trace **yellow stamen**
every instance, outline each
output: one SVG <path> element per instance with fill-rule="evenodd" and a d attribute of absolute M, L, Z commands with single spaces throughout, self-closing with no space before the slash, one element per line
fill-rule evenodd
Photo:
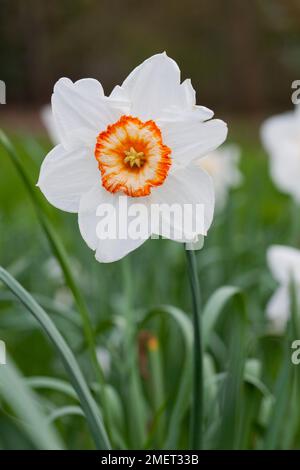
<path fill-rule="evenodd" d="M 143 165 L 145 161 L 145 157 L 144 152 L 138 152 L 133 148 L 135 147 L 130 147 L 130 150 L 124 152 L 126 156 L 124 159 L 124 162 L 129 165 L 130 165 L 131 168 L 136 165 L 139 168 Z"/>

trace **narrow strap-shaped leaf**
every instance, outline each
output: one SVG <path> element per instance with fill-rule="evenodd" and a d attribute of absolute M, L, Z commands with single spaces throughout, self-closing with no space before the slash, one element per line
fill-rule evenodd
<path fill-rule="evenodd" d="M 210 341 L 208 332 L 212 330 L 224 307 L 231 298 L 233 302 L 233 307 L 231 314 L 230 334 L 229 343 L 228 372 L 222 389 L 221 400 L 221 419 L 219 428 L 216 437 L 217 448 L 224 449 L 239 449 L 240 439 L 241 411 L 243 409 L 244 401 L 243 389 L 245 360 L 246 352 L 246 327 L 248 323 L 246 305 L 244 294 L 237 289 L 230 287 L 223 287 L 214 293 L 209 301 L 205 310 L 206 315 L 212 314 L 212 319 L 206 318 L 206 342 Z"/>
<path fill-rule="evenodd" d="M 186 253 L 189 279 L 192 299 L 193 325 L 194 338 L 193 345 L 193 388 L 192 399 L 191 422 L 190 445 L 190 449 L 201 449 L 203 445 L 203 421 L 204 411 L 203 413 L 204 399 L 203 370 L 203 349 L 202 314 L 201 309 L 200 288 L 199 284 L 196 255 L 194 251 L 186 249 Z"/>
<path fill-rule="evenodd" d="M 22 179 L 34 206 L 40 224 L 47 238 L 52 251 L 60 266 L 64 275 L 66 282 L 72 293 L 80 314 L 82 323 L 83 330 L 88 348 L 91 360 L 97 379 L 102 386 L 100 390 L 100 398 L 105 414 L 106 409 L 105 402 L 105 394 L 103 393 L 104 385 L 104 377 L 98 360 L 97 360 L 93 328 L 91 322 L 89 312 L 85 301 L 77 284 L 73 275 L 69 260 L 64 247 L 48 219 L 46 215 L 41 201 L 33 187 L 32 183 L 29 178 L 26 171 L 17 155 L 14 147 L 3 131 L 0 128 L 0 142 L 10 157 L 18 173 Z"/>
<path fill-rule="evenodd" d="M 33 444 L 37 449 L 48 450 L 63 449 L 64 446 L 60 437 L 53 426 L 48 422 L 47 417 L 40 405 L 38 396 L 28 385 L 10 357 L 7 357 L 7 362 L 5 366 L 0 366 L 0 398 L 4 400 L 14 412 L 18 425 L 22 428 Z"/>
<path fill-rule="evenodd" d="M 78 396 L 71 385 L 63 380 L 50 377 L 38 376 L 26 378 L 26 382 L 31 388 L 36 389 L 47 389 L 65 394 L 73 399 L 77 400 Z"/>
<path fill-rule="evenodd" d="M 175 307 L 168 305 L 162 305 L 147 312 L 144 317 L 140 325 L 142 327 L 155 316 L 166 316 L 175 322 L 178 326 L 182 334 L 185 348 L 185 357 L 182 372 L 174 406 L 172 410 L 168 425 L 166 440 L 164 447 L 167 449 L 175 449 L 177 444 L 181 423 L 189 404 L 189 400 L 186 398 L 190 395 L 192 380 L 192 356 L 193 334 L 193 330 L 191 322 L 186 313 Z"/>
<path fill-rule="evenodd" d="M 282 424 L 284 420 L 284 416 L 288 413 L 289 406 L 292 399 L 291 392 L 292 388 L 293 366 L 290 356 L 290 345 L 293 339 L 298 337 L 298 304 L 296 286 L 293 278 L 291 276 L 289 289 L 290 299 L 290 316 L 287 327 L 287 331 L 283 342 L 284 348 L 284 352 L 281 366 L 275 386 L 274 394 L 275 398 L 274 404 L 268 425 L 264 445 L 267 450 L 272 450 L 277 448 L 282 430 Z M 290 431 L 296 424 L 290 419 Z"/>
<path fill-rule="evenodd" d="M 202 322 L 203 328 L 203 335 L 204 349 L 208 346 L 210 338 L 211 333 L 226 304 L 234 297 L 241 294 L 241 291 L 237 287 L 231 286 L 222 286 L 221 288 L 217 289 L 207 302 L 203 310 Z"/>
<path fill-rule="evenodd" d="M 84 416 L 84 414 L 82 410 L 79 406 L 63 406 L 65 407 L 58 408 L 52 411 L 48 418 L 48 422 L 51 423 L 58 419 L 62 418 L 66 416 Z"/>
<path fill-rule="evenodd" d="M 91 394 L 75 358 L 71 350 L 47 314 L 33 298 L 7 271 L 0 267 L 0 280 L 8 287 L 40 324 L 52 342 L 59 353 L 62 359 L 73 386 L 77 393 L 83 410 L 86 417 L 96 445 L 98 449 L 109 449 L 110 445 L 102 420 L 99 410 L 94 399 Z"/>

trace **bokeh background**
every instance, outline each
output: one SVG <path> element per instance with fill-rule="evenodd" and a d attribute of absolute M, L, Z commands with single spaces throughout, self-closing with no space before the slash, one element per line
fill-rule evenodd
<path fill-rule="evenodd" d="M 204 304 L 219 287 L 230 284 L 241 288 L 245 294 L 248 313 L 244 345 L 249 370 L 270 392 L 248 380 L 239 385 L 244 394 L 227 395 L 226 421 L 222 422 L 224 434 L 214 435 L 216 389 L 209 390 L 205 419 L 205 443 L 207 448 L 263 448 L 267 445 L 279 448 L 298 448 L 300 411 L 291 399 L 292 387 L 281 392 L 294 406 L 285 417 L 273 418 L 272 409 L 276 385 L 286 357 L 286 338 L 267 335 L 265 325 L 265 306 L 276 285 L 266 266 L 266 249 L 272 243 L 295 244 L 300 241 L 293 223 L 295 208 L 288 197 L 279 193 L 270 180 L 267 156 L 260 141 L 259 126 L 265 117 L 291 108 L 291 82 L 300 78 L 300 2 L 296 0 L 198 0 L 172 1 L 62 0 L 44 1 L 0 0 L 0 79 L 6 82 L 8 103 L 0 106 L 0 125 L 12 140 L 34 188 L 42 160 L 52 145 L 40 120 L 40 108 L 49 102 L 55 81 L 64 75 L 74 80 L 86 77 L 98 78 L 108 94 L 116 84 L 120 84 L 132 69 L 152 54 L 166 50 L 179 64 L 183 78 L 191 77 L 199 103 L 213 109 L 218 117 L 228 121 L 229 139 L 241 148 L 241 170 L 244 176 L 243 185 L 233 191 L 225 209 L 217 214 L 204 248 L 198 255 L 202 299 Z M 135 324 L 137 335 L 132 345 L 137 357 L 134 381 L 139 387 L 131 387 L 132 363 L 128 363 L 128 343 L 124 342 L 124 306 L 127 297 L 122 264 L 100 265 L 80 237 L 76 217 L 53 209 L 41 198 L 44 209 L 67 250 L 75 277 L 91 312 L 98 347 L 104 348 L 110 359 L 105 376 L 112 390 L 112 439 L 115 447 L 164 447 L 171 415 L 179 431 L 172 446 L 183 448 L 187 447 L 189 424 L 190 388 L 180 389 L 181 382 L 186 379 L 186 358 L 180 327 L 165 319 L 153 319 L 146 325 Z M 76 306 L 38 222 L 26 189 L 6 153 L 0 150 L 0 263 L 25 286 L 46 309 L 71 346 L 89 382 L 93 381 L 93 373 L 83 340 Z M 48 376 L 68 380 L 55 351 L 45 338 L 38 325 L 2 285 L 0 289 L 0 338 L 6 341 L 10 364 L 14 364 L 14 390 L 21 384 L 37 394 L 30 398 L 46 416 L 74 401 L 50 389 L 34 391 L 28 384 L 28 377 Z M 191 305 L 184 253 L 180 245 L 164 240 L 150 241 L 130 256 L 134 317 L 137 323 L 145 310 L 161 304 L 171 304 L 190 314 Z M 47 448 L 47 441 L 31 430 L 38 422 L 26 424 L 27 395 L 14 395 L 5 385 L 8 380 L 0 366 L 0 448 Z M 222 373 L 228 370 L 228 349 L 236 324 L 236 307 L 228 306 L 207 348 L 208 372 L 216 383 L 222 383 Z M 58 419 L 51 418 L 65 448 L 93 448 L 84 418 L 67 412 Z M 179 391 L 184 394 L 181 398 L 182 415 L 173 415 Z M 132 403 L 138 403 L 138 427 L 132 419 Z M 285 433 L 291 415 L 296 419 L 291 432 Z M 150 339 L 154 338 L 158 347 L 153 359 Z M 275 423 L 279 429 L 275 441 L 270 430 Z M 236 425 L 237 414 L 242 421 Z"/>
<path fill-rule="evenodd" d="M 220 112 L 233 113 L 261 113 L 286 107 L 291 83 L 295 78 L 299 69 L 300 6 L 298 0 L 244 0 L 188 0 L 184 2 L 176 2 L 169 0 L 151 2 L 107 0 L 69 0 L 45 2 L 14 0 L 1 0 L 0 39 L 1 69 L 1 79 L 7 83 L 8 104 L 31 108 L 48 102 L 55 81 L 63 75 L 75 80 L 84 77 L 98 77 L 108 92 L 127 75 L 129 71 L 148 56 L 164 50 L 179 63 L 185 77 L 192 77 L 199 99 Z"/>

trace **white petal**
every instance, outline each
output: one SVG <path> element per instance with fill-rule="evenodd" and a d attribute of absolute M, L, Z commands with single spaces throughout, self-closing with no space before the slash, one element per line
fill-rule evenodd
<path fill-rule="evenodd" d="M 126 91 L 132 103 L 131 114 L 145 120 L 150 119 L 154 119 L 158 117 L 163 109 L 176 105 L 181 106 L 183 93 L 180 88 L 180 71 L 175 61 L 170 58 L 164 53 L 155 55 L 146 60 L 140 65 L 132 71 L 122 84 L 122 88 Z"/>
<path fill-rule="evenodd" d="M 125 103 L 130 106 L 130 104 L 128 94 L 121 86 L 117 85 L 113 88 L 113 89 L 110 95 L 110 99 L 111 98 L 115 101 L 121 102 Z"/>
<path fill-rule="evenodd" d="M 190 79 L 187 79 L 183 82 L 182 82 L 180 86 L 181 92 L 183 96 L 183 105 L 184 107 L 186 102 L 186 107 L 192 108 L 196 103 L 196 93 L 193 87 Z"/>
<path fill-rule="evenodd" d="M 300 284 L 300 250 L 291 247 L 278 245 L 272 245 L 267 251 L 267 261 L 272 274 L 276 280 L 283 284 L 288 285 L 292 277 L 296 283 Z"/>
<path fill-rule="evenodd" d="M 147 218 L 144 220 L 146 233 L 145 236 L 135 239 L 132 238 L 129 230 L 131 219 L 127 217 L 128 213 L 124 207 L 124 203 L 129 209 L 132 204 L 147 204 L 144 198 L 130 198 L 125 196 L 120 193 L 114 194 L 110 193 L 98 184 L 82 197 L 80 203 L 79 216 L 78 218 L 80 231 L 82 236 L 90 248 L 96 251 L 96 259 L 101 262 L 112 262 L 120 259 L 143 244 L 150 235 L 148 219 L 148 211 Z M 97 227 L 100 219 L 97 215 L 97 207 L 108 204 L 114 209 L 117 220 L 122 226 L 122 236 L 117 228 L 116 238 L 99 239 L 97 232 Z M 123 198 L 122 203 L 120 203 L 120 197 Z"/>
<path fill-rule="evenodd" d="M 101 178 L 94 155 L 84 148 L 72 151 L 68 151 L 60 144 L 55 147 L 45 158 L 40 170 L 39 180 L 37 184 L 49 202 L 57 208 L 70 212 L 78 212 L 80 197 L 86 192 Z"/>
<path fill-rule="evenodd" d="M 196 105 L 196 94 L 190 79 L 186 79 L 180 86 L 176 98 L 176 102 L 172 103 L 172 106 L 166 108 L 161 111 L 158 122 L 163 121 L 161 120 L 168 121 L 205 121 L 211 119 L 214 115 L 213 111 L 203 106 Z"/>
<path fill-rule="evenodd" d="M 146 240 L 144 239 L 135 240 L 131 239 L 121 240 L 112 240 L 108 239 L 99 241 L 95 256 L 98 262 L 109 263 L 117 261 L 128 255 L 130 253 L 140 247 Z"/>
<path fill-rule="evenodd" d="M 267 151 L 271 153 L 280 151 L 283 142 L 291 142 L 299 137 L 299 132 L 300 126 L 298 120 L 296 116 L 295 112 L 288 112 L 277 116 L 274 116 L 265 120 L 261 127 L 261 135 L 262 141 Z"/>
<path fill-rule="evenodd" d="M 234 188 L 240 185 L 242 181 L 242 175 L 238 168 L 240 153 L 238 146 L 232 144 L 228 144 L 210 153 L 196 162 L 201 168 L 209 173 L 213 180 L 216 197 L 216 202 L 218 209 L 222 209 L 224 207 L 227 197 L 229 189 Z"/>
<path fill-rule="evenodd" d="M 182 112 L 182 116 L 186 116 L 190 115 L 193 119 L 202 121 L 207 120 L 212 118 L 214 114 L 213 111 L 203 106 L 196 105 L 196 93 L 193 87 L 190 79 L 186 79 L 185 81 L 181 83 L 179 88 L 177 92 L 176 101 L 172 103 L 173 111 L 177 110 L 178 114 Z M 179 119 L 182 120 L 183 118 Z"/>
<path fill-rule="evenodd" d="M 224 178 L 228 186 L 232 188 L 236 188 L 241 184 L 243 180 L 243 176 L 238 167 L 240 160 L 240 153 L 241 155 L 240 148 L 235 144 L 229 144 L 220 148 L 219 150 L 224 162 Z"/>
<path fill-rule="evenodd" d="M 212 222 L 214 207 L 214 193 L 212 180 L 208 174 L 195 165 L 191 165 L 184 169 L 180 169 L 169 175 L 163 185 L 157 188 L 152 188 L 151 201 L 152 204 L 167 204 L 171 207 L 174 204 L 178 204 L 182 209 L 182 214 L 186 208 L 188 210 L 187 215 L 191 217 L 193 227 L 196 227 L 196 215 L 197 217 L 196 205 L 202 205 L 204 212 L 203 226 L 201 230 L 190 232 L 185 224 L 178 218 L 174 219 L 172 215 L 164 217 L 165 229 L 153 232 L 168 238 L 173 238 L 178 241 L 192 241 L 188 237 L 192 234 L 197 240 L 197 235 L 206 235 L 209 228 Z M 172 236 L 173 231 L 176 236 Z M 171 228 L 171 234 L 169 228 Z"/>
<path fill-rule="evenodd" d="M 270 322 L 271 332 L 279 334 L 283 333 L 290 315 L 290 309 L 289 292 L 287 286 L 280 286 L 275 292 L 269 301 L 266 308 L 266 313 L 267 317 Z"/>
<path fill-rule="evenodd" d="M 261 135 L 263 143 L 270 156 L 270 170 L 271 176 L 275 184 L 282 191 L 291 195 L 300 203 L 300 187 L 299 183 L 300 173 L 300 140 L 299 136 L 300 132 L 300 114 L 297 106 L 293 112 L 284 113 L 280 115 L 272 117 L 266 120 L 261 127 Z"/>
<path fill-rule="evenodd" d="M 300 187 L 299 183 L 300 175 L 300 150 L 296 145 L 293 147 L 282 142 L 280 149 L 280 153 L 277 151 L 272 153 L 269 163 L 270 165 L 270 173 L 273 181 L 280 191 L 291 195 L 296 201 L 300 202 Z"/>
<path fill-rule="evenodd" d="M 70 80 L 66 78 L 62 78 L 56 83 L 52 97 L 52 110 L 60 140 L 67 148 L 68 144 L 68 134 L 80 129 L 85 128 L 92 130 L 95 138 L 100 131 L 106 129 L 107 125 L 116 121 L 122 114 L 124 110 L 119 108 L 114 101 L 104 97 L 102 86 L 97 80 L 91 79 L 80 80 L 74 83 Z"/>
<path fill-rule="evenodd" d="M 58 144 L 60 139 L 58 131 L 53 117 L 52 110 L 50 105 L 47 105 L 42 108 L 40 115 L 43 123 L 46 129 L 51 140 L 55 145 Z"/>
<path fill-rule="evenodd" d="M 166 109 L 161 112 L 160 117 L 156 121 L 159 127 L 163 127 L 165 123 L 172 122 L 178 122 L 176 123 L 188 122 L 189 124 L 194 121 L 199 122 L 207 121 L 212 118 L 214 113 L 209 109 L 203 106 L 194 105 L 192 108 L 186 109 L 176 106 L 171 107 Z"/>
<path fill-rule="evenodd" d="M 171 148 L 172 152 L 171 156 L 177 164 L 184 166 L 188 165 L 191 161 L 203 156 L 214 150 L 223 143 L 227 135 L 227 126 L 223 121 L 216 119 L 205 122 L 166 122 L 161 125 L 164 143 Z"/>
<path fill-rule="evenodd" d="M 172 121 L 194 120 L 201 121 L 211 119 L 214 113 L 206 107 L 196 105 L 196 95 L 190 79 L 186 79 L 183 83 L 180 84 L 180 71 L 176 62 L 163 53 L 155 55 L 146 60 L 136 68 L 132 72 L 123 83 L 121 87 L 116 87 L 111 94 L 112 97 L 120 99 L 128 99 L 132 102 L 130 113 L 137 116 L 142 119 L 160 119 Z"/>

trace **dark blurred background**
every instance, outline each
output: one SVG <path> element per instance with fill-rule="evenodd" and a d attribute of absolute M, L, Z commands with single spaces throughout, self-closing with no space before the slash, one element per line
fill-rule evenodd
<path fill-rule="evenodd" d="M 183 78 L 191 77 L 198 94 L 198 101 L 221 112 L 232 114 L 263 114 L 290 107 L 291 81 L 300 78 L 300 0 L 187 0 L 183 1 L 91 0 L 0 0 L 1 9 L 0 28 L 1 79 L 7 84 L 7 107 L 20 106 L 30 109 L 49 102 L 54 82 L 61 76 L 67 76 L 74 80 L 84 77 L 94 77 L 99 79 L 108 93 L 116 83 L 120 83 L 133 68 L 150 55 L 164 50 L 177 61 L 183 73 Z"/>

